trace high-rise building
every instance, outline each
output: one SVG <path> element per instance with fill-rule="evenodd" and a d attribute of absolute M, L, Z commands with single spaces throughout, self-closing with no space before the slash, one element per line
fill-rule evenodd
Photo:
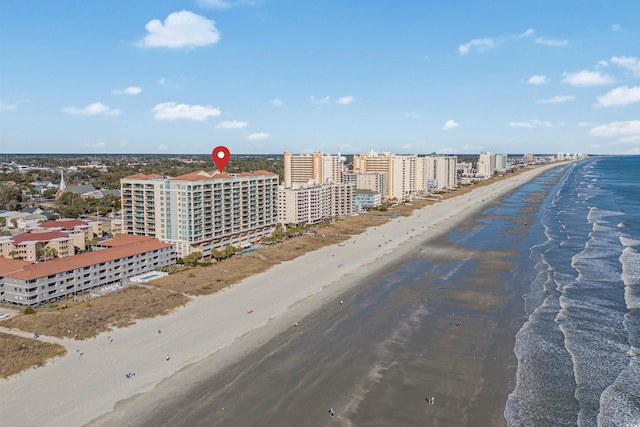
<path fill-rule="evenodd" d="M 477 174 L 486 177 L 492 177 L 496 169 L 495 164 L 496 158 L 494 153 L 487 152 L 483 152 L 479 154 L 479 159 L 477 165 Z"/>
<path fill-rule="evenodd" d="M 508 155 L 506 154 L 496 154 L 495 157 L 495 170 L 498 171 L 506 171 L 508 162 Z"/>
<path fill-rule="evenodd" d="M 379 153 L 372 151 L 367 154 L 354 155 L 354 171 L 357 173 L 361 171 L 369 173 L 374 172 L 385 174 L 387 178 L 387 185 L 386 192 L 382 192 L 383 198 L 388 199 L 406 200 L 420 192 L 426 192 L 431 188 L 430 184 L 435 184 L 435 189 L 441 190 L 446 189 L 454 189 L 457 185 L 456 156 L 435 156 L 419 157 L 415 155 L 395 155 L 391 153 Z"/>
<path fill-rule="evenodd" d="M 426 191 L 432 188 L 437 191 L 456 189 L 457 185 L 457 156 L 443 156 L 431 155 L 424 157 L 418 157 L 417 179 L 416 188 L 420 191 Z"/>
<path fill-rule="evenodd" d="M 296 184 L 308 185 L 313 184 L 338 183 L 342 183 L 342 163 L 340 155 L 323 154 L 322 152 L 315 152 L 312 154 L 303 154 L 293 155 L 285 150 L 284 155 L 284 184 L 285 188 L 289 188 Z"/>
<path fill-rule="evenodd" d="M 415 185 L 416 181 L 417 155 L 397 155 L 387 152 L 379 153 L 372 150 L 368 153 L 354 156 L 354 172 L 374 172 L 385 173 L 387 177 L 387 188 L 383 196 L 386 199 L 391 199 L 404 200 L 415 194 L 416 190 Z"/>
<path fill-rule="evenodd" d="M 368 190 L 379 194 L 386 199 L 388 185 L 387 174 L 386 172 L 345 172 L 343 175 L 343 182 L 354 184 L 357 190 Z"/>
<path fill-rule="evenodd" d="M 282 186 L 278 189 L 278 222 L 285 224 L 314 224 L 332 218 L 349 216 L 354 214 L 354 198 L 355 184 L 331 184 L 296 186 L 289 188 Z"/>
<path fill-rule="evenodd" d="M 194 252 L 200 252 L 205 256 L 210 254 L 212 249 L 220 250 L 230 245 L 243 248 L 256 244 L 263 236 L 269 236 L 272 228 L 277 223 L 277 197 L 278 175 L 265 171 L 258 171 L 254 173 L 222 174 L 215 172 L 198 171 L 172 178 L 154 174 L 150 175 L 138 174 L 121 179 L 122 232 L 126 234 L 151 236 L 173 245 L 179 257 L 183 257 Z"/>

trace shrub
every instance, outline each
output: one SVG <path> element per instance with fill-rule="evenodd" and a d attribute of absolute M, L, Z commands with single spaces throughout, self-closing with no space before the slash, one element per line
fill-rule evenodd
<path fill-rule="evenodd" d="M 24 314 L 26 315 L 35 314 L 35 310 L 31 307 L 26 307 L 24 310 Z"/>

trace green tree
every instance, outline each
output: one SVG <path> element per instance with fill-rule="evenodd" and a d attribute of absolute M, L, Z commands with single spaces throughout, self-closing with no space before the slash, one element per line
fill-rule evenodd
<path fill-rule="evenodd" d="M 185 265 L 195 267 L 198 263 L 198 262 L 202 257 L 202 253 L 200 252 L 194 252 L 182 258 Z"/>

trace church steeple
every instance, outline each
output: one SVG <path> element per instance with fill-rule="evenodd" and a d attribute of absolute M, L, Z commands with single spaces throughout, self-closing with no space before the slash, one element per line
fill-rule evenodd
<path fill-rule="evenodd" d="M 64 178 L 64 169 L 61 168 L 61 173 L 60 186 L 60 190 L 65 191 L 66 189 L 66 184 Z"/>
<path fill-rule="evenodd" d="M 65 169 L 61 168 L 61 172 L 60 183 L 59 188 L 55 195 L 55 200 L 58 200 L 66 191 L 66 184 L 64 178 L 64 170 Z"/>

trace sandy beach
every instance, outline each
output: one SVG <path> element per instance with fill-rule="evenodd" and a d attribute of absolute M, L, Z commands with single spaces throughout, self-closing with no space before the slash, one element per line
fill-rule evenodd
<path fill-rule="evenodd" d="M 237 359 L 264 345 L 310 313 L 328 302 L 334 301 L 366 277 L 385 268 L 415 249 L 415 242 L 442 235 L 460 224 L 483 208 L 485 204 L 506 194 L 562 162 L 538 167 L 495 183 L 415 211 L 413 216 L 398 218 L 338 245 L 329 246 L 284 263 L 214 295 L 199 297 L 170 315 L 140 321 L 132 327 L 116 330 L 85 341 L 40 337 L 46 340 L 64 345 L 68 352 L 66 356 L 49 362 L 44 367 L 30 370 L 0 382 L 0 419 L 4 425 L 78 426 L 90 423 L 94 425 L 136 425 L 135 421 L 118 418 L 130 397 L 143 394 L 157 388 L 169 389 L 198 381 L 198 372 L 188 368 L 214 355 L 215 364 L 209 369 L 222 371 Z M 137 398 L 136 405 L 158 406 L 158 402 L 146 401 Z M 124 375 L 135 372 L 135 377 L 129 379 Z"/>

